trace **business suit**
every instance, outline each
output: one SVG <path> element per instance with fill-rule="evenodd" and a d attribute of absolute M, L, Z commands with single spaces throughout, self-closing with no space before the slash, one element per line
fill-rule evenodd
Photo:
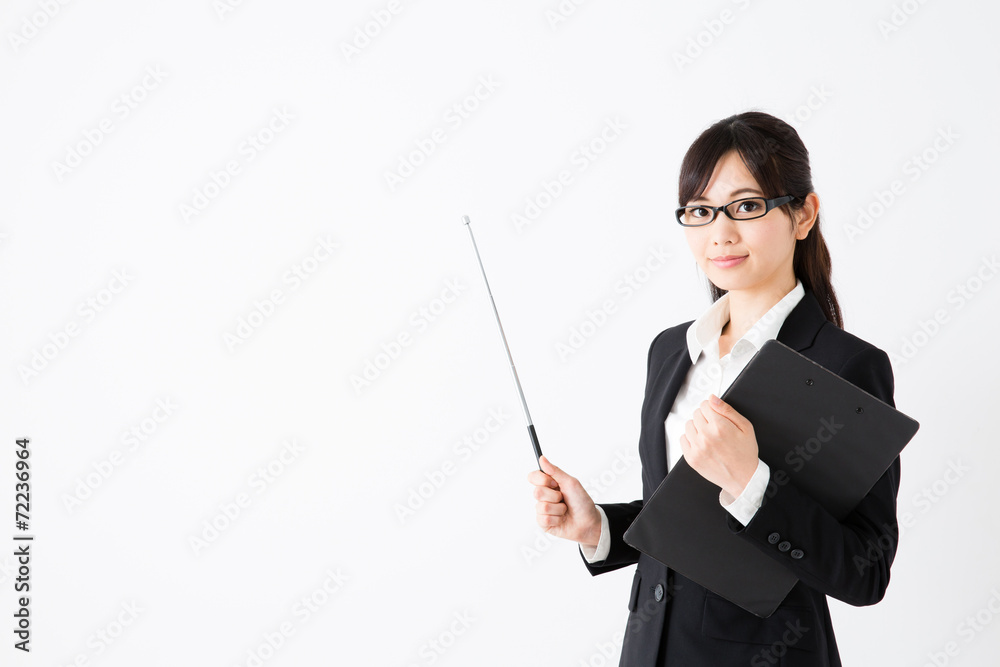
<path fill-rule="evenodd" d="M 874 604 L 884 597 L 898 537 L 895 502 L 899 484 L 900 464 L 898 457 L 851 514 L 840 522 L 790 482 L 772 484 L 752 520 L 744 527 L 730 515 L 726 519 L 731 531 L 789 567 L 799 580 L 780 607 L 768 619 L 759 619 L 626 544 L 621 537 L 667 473 L 664 421 L 691 367 L 686 340 L 689 322 L 666 329 L 654 338 L 649 350 L 639 445 L 644 500 L 628 503 L 600 504 L 609 519 L 610 551 L 603 561 L 585 564 L 593 576 L 637 563 L 628 604 L 630 610 L 620 667 L 682 666 L 686 667 L 841 666 L 827 603 L 827 595 L 857 606 Z M 889 404 L 893 406 L 893 372 L 886 353 L 827 321 L 814 294 L 809 289 L 788 315 L 775 338 Z"/>

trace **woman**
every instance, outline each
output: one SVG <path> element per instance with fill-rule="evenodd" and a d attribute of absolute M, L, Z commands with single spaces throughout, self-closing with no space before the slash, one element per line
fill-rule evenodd
<path fill-rule="evenodd" d="M 538 524 L 550 534 L 578 542 L 586 567 L 595 575 L 637 563 L 629 601 L 630 614 L 622 650 L 621 667 L 819 666 L 841 665 L 827 602 L 828 595 L 858 607 L 883 599 L 898 538 L 895 504 L 901 470 L 898 457 L 851 514 L 839 521 L 792 482 L 774 483 L 771 469 L 760 460 L 752 424 L 719 397 L 766 340 L 774 338 L 893 406 L 893 373 L 886 353 L 845 331 L 831 280 L 830 257 L 819 227 L 819 199 L 813 191 L 807 151 L 793 127 L 763 112 L 746 112 L 719 121 L 702 133 L 689 149 L 680 168 L 678 218 L 695 261 L 709 280 L 714 304 L 699 318 L 662 331 L 650 345 L 639 447 L 642 466 L 643 501 L 596 505 L 578 481 L 542 457 L 540 470 L 531 471 Z M 778 609 L 766 620 L 756 617 L 626 544 L 621 537 L 681 454 L 696 472 L 720 488 L 719 502 L 727 511 L 728 528 L 787 566 L 800 579 Z"/>

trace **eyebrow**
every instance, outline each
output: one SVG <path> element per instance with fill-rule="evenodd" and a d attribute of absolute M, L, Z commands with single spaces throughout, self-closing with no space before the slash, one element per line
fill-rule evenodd
<path fill-rule="evenodd" d="M 730 193 L 730 197 L 734 197 L 737 195 L 744 193 L 749 193 L 758 195 L 763 196 L 762 192 L 754 188 L 742 188 L 733 191 Z M 692 202 L 707 201 L 707 198 L 703 197 L 698 197 L 690 200 Z"/>

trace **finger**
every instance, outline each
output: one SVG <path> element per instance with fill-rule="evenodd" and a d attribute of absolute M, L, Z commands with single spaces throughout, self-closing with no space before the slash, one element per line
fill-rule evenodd
<path fill-rule="evenodd" d="M 714 410 L 708 399 L 705 399 L 701 405 L 699 411 L 704 420 L 699 426 L 699 432 L 704 433 L 719 433 L 723 427 L 730 425 L 728 419 Z"/>
<path fill-rule="evenodd" d="M 681 447 L 682 454 L 686 455 L 690 446 L 690 443 L 686 436 L 687 435 L 682 434 L 679 438 L 679 442 Z"/>
<path fill-rule="evenodd" d="M 527 477 L 528 481 L 538 487 L 558 488 L 558 483 L 549 475 L 539 470 L 532 470 Z"/>
<path fill-rule="evenodd" d="M 689 447 L 693 447 L 698 441 L 698 434 L 694 424 L 693 420 L 689 420 L 686 424 L 684 434 L 689 442 Z"/>
<path fill-rule="evenodd" d="M 563 501 L 563 495 L 561 492 L 545 486 L 536 486 L 534 492 L 534 496 L 536 500 L 555 503 Z"/>
<path fill-rule="evenodd" d="M 540 515 L 555 516 L 564 516 L 567 512 L 567 506 L 563 503 L 552 503 L 538 502 L 536 505 L 536 514 Z"/>

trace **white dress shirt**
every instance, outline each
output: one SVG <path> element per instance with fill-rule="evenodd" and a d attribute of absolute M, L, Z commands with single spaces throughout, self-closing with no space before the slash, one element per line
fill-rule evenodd
<path fill-rule="evenodd" d="M 686 422 L 691 419 L 695 410 L 713 393 L 720 397 L 766 341 L 775 338 L 787 316 L 805 294 L 802 284 L 797 279 L 795 287 L 758 320 L 749 329 L 733 346 L 730 352 L 719 359 L 719 339 L 723 328 L 730 319 L 729 294 L 724 294 L 687 329 L 687 343 L 692 365 L 665 421 L 665 444 L 669 471 L 682 455 L 679 439 L 684 432 Z M 760 507 L 770 476 L 769 467 L 759 458 L 757 468 L 750 481 L 739 496 L 734 498 L 724 490 L 720 492 L 720 504 L 743 525 L 748 524 Z M 610 549 L 609 523 L 605 512 L 598 506 L 602 524 L 600 540 L 596 548 L 579 545 L 587 562 L 595 563 L 606 559 Z"/>

